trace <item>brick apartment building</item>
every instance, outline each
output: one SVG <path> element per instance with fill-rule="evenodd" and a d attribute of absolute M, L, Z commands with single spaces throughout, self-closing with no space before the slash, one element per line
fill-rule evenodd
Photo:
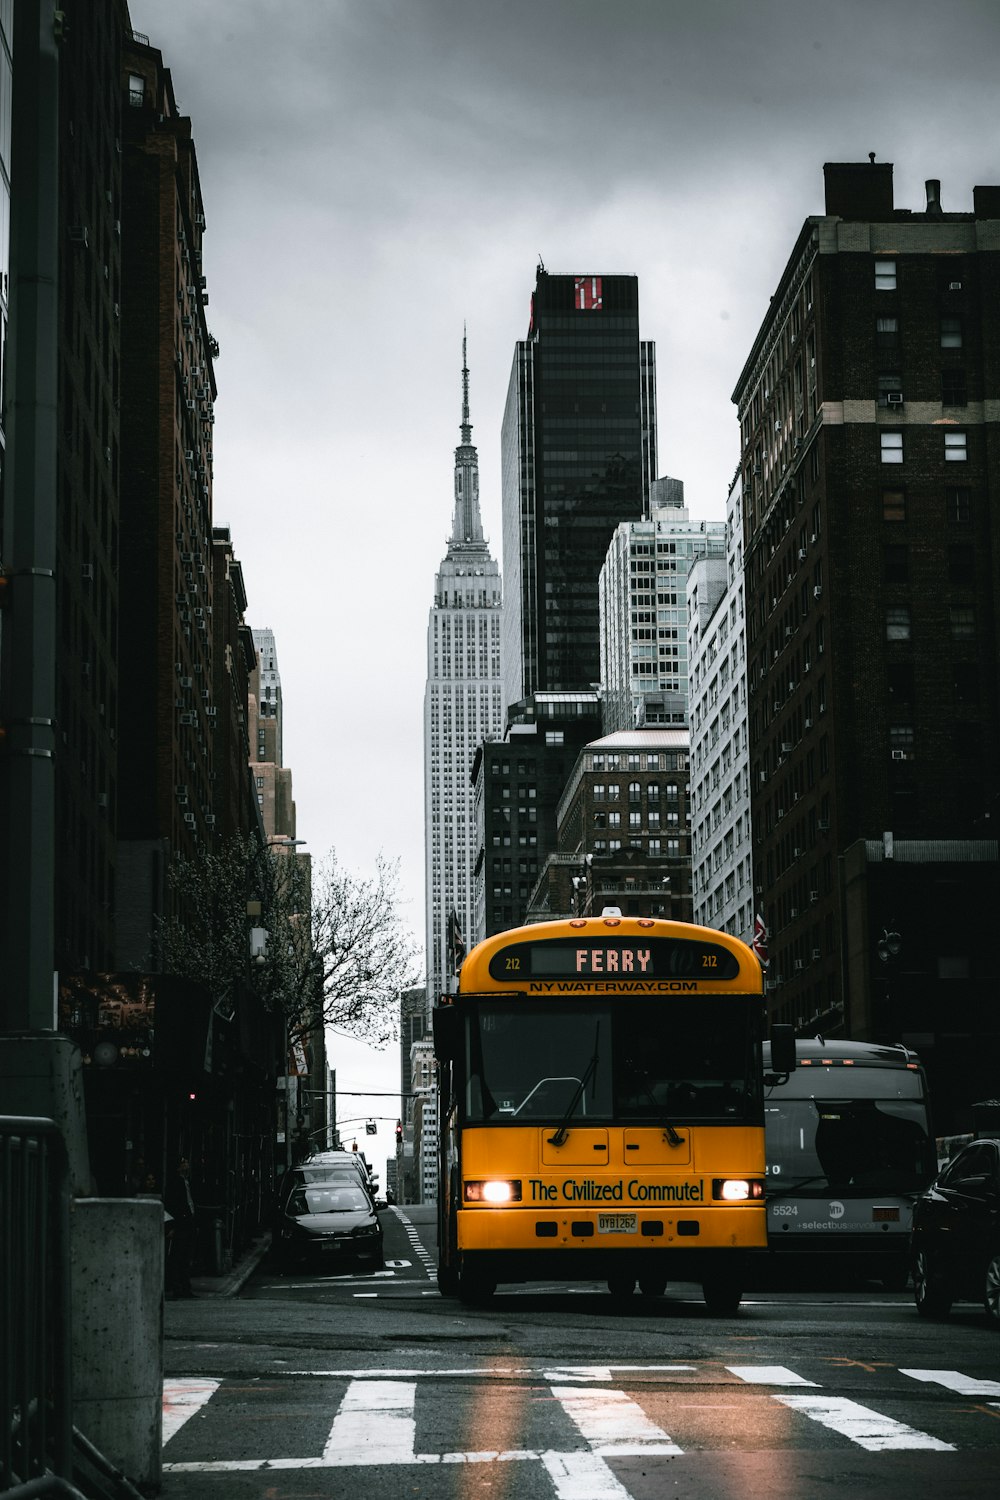
<path fill-rule="evenodd" d="M 936 181 L 919 212 L 894 208 L 891 164 L 827 164 L 825 213 L 805 220 L 733 395 L 739 411 L 746 566 L 751 780 L 756 901 L 771 931 L 771 1011 L 807 1030 L 886 1041 L 913 1038 L 942 1078 L 950 1056 L 974 1057 L 997 1028 L 982 1001 L 998 893 L 998 619 L 1000 553 L 998 372 L 1000 368 L 1000 187 L 975 188 L 972 212 L 945 211 Z"/>

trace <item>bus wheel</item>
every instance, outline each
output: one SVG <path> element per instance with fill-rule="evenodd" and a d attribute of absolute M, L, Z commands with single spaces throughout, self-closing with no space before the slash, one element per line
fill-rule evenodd
<path fill-rule="evenodd" d="M 461 1302 L 466 1305 L 482 1305 L 488 1303 L 496 1290 L 496 1282 L 488 1279 L 477 1273 L 462 1272 L 458 1278 L 458 1296 Z"/>
<path fill-rule="evenodd" d="M 953 1298 L 944 1281 L 935 1275 L 934 1266 L 930 1256 L 924 1251 L 917 1251 L 913 1263 L 913 1285 L 916 1310 L 920 1316 L 930 1319 L 946 1319 L 951 1310 Z"/>
<path fill-rule="evenodd" d="M 738 1310 L 742 1297 L 742 1290 L 731 1279 L 719 1276 L 703 1282 L 703 1296 L 709 1313 L 718 1316 L 734 1314 Z"/>
<path fill-rule="evenodd" d="M 667 1284 L 667 1280 L 665 1276 L 647 1274 L 639 1276 L 639 1289 L 642 1297 L 655 1298 L 660 1297 L 664 1294 Z"/>
<path fill-rule="evenodd" d="M 905 1258 L 893 1259 L 888 1266 L 882 1268 L 879 1278 L 883 1288 L 887 1292 L 904 1292 L 909 1282 L 909 1265 Z"/>
<path fill-rule="evenodd" d="M 457 1297 L 459 1293 L 459 1278 L 453 1267 L 440 1265 L 437 1271 L 437 1284 L 442 1297 Z"/>
<path fill-rule="evenodd" d="M 635 1284 L 634 1276 L 617 1275 L 608 1278 L 607 1284 L 609 1293 L 616 1300 L 624 1300 L 632 1297 Z"/>

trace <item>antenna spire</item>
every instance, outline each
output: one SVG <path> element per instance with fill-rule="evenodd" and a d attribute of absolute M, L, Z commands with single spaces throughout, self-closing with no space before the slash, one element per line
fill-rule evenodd
<path fill-rule="evenodd" d="M 461 441 L 464 446 L 471 446 L 471 440 L 472 425 L 470 421 L 469 400 L 469 371 L 467 363 L 467 325 L 463 322 L 463 363 L 462 378 L 463 394 L 461 432 Z"/>

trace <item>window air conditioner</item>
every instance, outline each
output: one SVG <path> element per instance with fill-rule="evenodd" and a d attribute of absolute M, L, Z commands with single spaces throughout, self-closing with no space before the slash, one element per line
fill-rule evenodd
<path fill-rule="evenodd" d="M 948 284 L 948 291 L 960 291 L 962 288 L 962 281 L 953 281 Z"/>
<path fill-rule="evenodd" d="M 781 753 L 786 754 L 791 753 L 793 746 L 792 742 L 786 741 L 781 741 Z"/>
<path fill-rule="evenodd" d="M 797 958 L 794 961 L 794 966 L 797 971 L 802 971 L 804 968 L 804 960 Z"/>
<path fill-rule="evenodd" d="M 812 957 L 813 961 L 818 961 L 821 956 L 821 950 L 818 948 L 812 948 Z"/>
<path fill-rule="evenodd" d="M 896 749 L 891 750 L 891 757 L 893 761 L 903 761 L 907 758 L 905 750 Z"/>
<path fill-rule="evenodd" d="M 186 825 L 191 826 L 195 825 L 195 814 L 192 812 L 188 812 L 184 814 L 184 821 Z"/>
<path fill-rule="evenodd" d="M 811 904 L 818 904 L 819 894 L 817 889 L 810 890 L 810 900 Z"/>
<path fill-rule="evenodd" d="M 793 858 L 798 859 L 802 857 L 803 853 L 803 849 L 797 845 L 793 850 Z"/>
<path fill-rule="evenodd" d="M 903 405 L 903 395 L 901 391 L 890 391 L 886 393 L 886 401 L 887 405 Z"/>
<path fill-rule="evenodd" d="M 805 547 L 803 547 L 798 550 L 798 559 L 800 562 L 806 560 L 807 556 L 807 551 Z"/>
<path fill-rule="evenodd" d="M 804 728 L 808 730 L 813 727 L 813 722 L 812 718 L 807 717 L 804 721 Z"/>
<path fill-rule="evenodd" d="M 813 597 L 817 599 L 821 598 L 822 594 L 822 585 L 816 585 L 813 589 Z"/>
<path fill-rule="evenodd" d="M 830 827 L 830 822 L 828 818 L 820 818 L 818 821 L 818 828 L 822 831 L 828 831 Z"/>

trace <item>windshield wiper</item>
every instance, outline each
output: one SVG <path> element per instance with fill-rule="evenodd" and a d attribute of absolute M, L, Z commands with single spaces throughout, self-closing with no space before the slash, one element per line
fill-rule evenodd
<path fill-rule="evenodd" d="M 560 1123 L 554 1134 L 548 1138 L 549 1143 L 558 1147 L 563 1145 L 569 1134 L 568 1126 L 584 1096 L 587 1085 L 595 1075 L 599 1060 L 598 1046 L 599 1040 L 600 1020 L 595 1024 L 595 1035 L 594 1050 Z"/>

